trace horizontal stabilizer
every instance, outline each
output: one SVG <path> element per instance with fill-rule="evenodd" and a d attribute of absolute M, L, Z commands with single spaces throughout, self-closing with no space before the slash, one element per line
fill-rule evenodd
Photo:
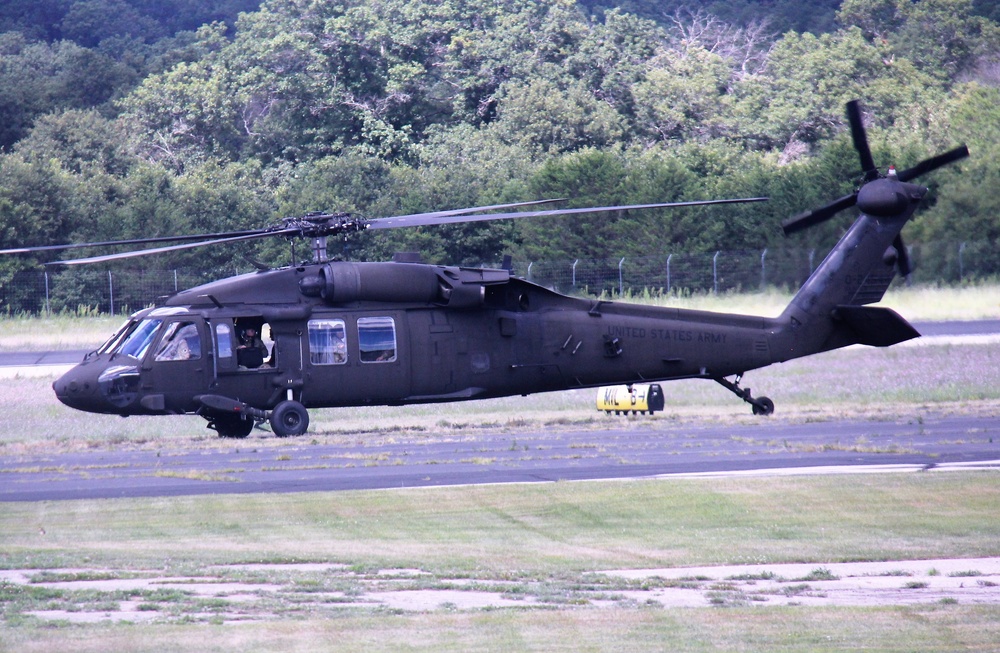
<path fill-rule="evenodd" d="M 877 347 L 886 347 L 921 336 L 919 332 L 903 318 L 891 309 L 878 307 L 846 305 L 836 307 L 835 316 L 853 332 L 857 343 Z"/>

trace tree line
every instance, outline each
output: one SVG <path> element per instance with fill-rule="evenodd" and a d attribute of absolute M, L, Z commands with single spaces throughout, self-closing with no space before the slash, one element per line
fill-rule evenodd
<path fill-rule="evenodd" d="M 564 198 L 572 207 L 767 195 L 770 203 L 448 226 L 366 234 L 333 248 L 346 258 L 386 258 L 396 251 L 420 251 L 428 261 L 455 264 L 494 264 L 507 252 L 522 260 L 600 258 L 767 247 L 781 242 L 780 220 L 851 191 L 860 174 L 843 115 L 846 100 L 862 99 L 876 162 L 901 168 L 965 141 L 973 151 L 970 160 L 921 180 L 933 189 L 907 237 L 910 244 L 951 239 L 1000 240 L 1000 114 L 1000 28 L 995 3 L 976 0 L 721 1 L 710 3 L 543 0 L 269 0 L 261 4 L 247 0 L 48 0 L 0 6 L 0 247 L 208 232 L 261 226 L 313 210 L 348 211 L 372 217 L 540 198 Z M 224 270 L 245 254 L 274 264 L 289 262 L 284 242 L 161 255 L 156 266 Z M 848 221 L 846 217 L 795 237 L 803 247 L 827 246 Z M 16 283 L 16 275 L 41 259 L 0 258 L 0 284 Z"/>

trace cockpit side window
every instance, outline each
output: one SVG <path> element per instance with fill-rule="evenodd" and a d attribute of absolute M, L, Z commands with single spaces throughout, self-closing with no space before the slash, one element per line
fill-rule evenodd
<path fill-rule="evenodd" d="M 155 361 L 193 360 L 201 357 L 201 351 L 200 338 L 196 324 L 192 322 L 172 322 L 167 327 L 156 352 Z"/>
<path fill-rule="evenodd" d="M 318 319 L 308 321 L 310 363 L 314 365 L 332 365 L 343 364 L 347 362 L 347 349 L 345 323 L 343 319 Z"/>

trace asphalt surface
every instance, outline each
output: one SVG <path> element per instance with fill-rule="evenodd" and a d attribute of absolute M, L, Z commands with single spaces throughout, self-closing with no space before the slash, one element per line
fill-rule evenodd
<path fill-rule="evenodd" d="M 268 433 L 263 441 L 254 434 L 246 440 L 219 440 L 192 450 L 116 450 L 0 457 L 0 501 L 30 501 L 232 493 L 333 491 L 476 484 L 636 478 L 683 474 L 728 473 L 806 468 L 829 471 L 843 467 L 884 466 L 916 470 L 971 464 L 1000 468 L 1000 415 L 927 415 L 918 420 L 897 421 L 845 420 L 806 423 L 770 418 L 737 425 L 678 424 L 664 419 L 632 419 L 608 417 L 608 428 L 583 430 L 565 427 L 537 432 L 443 432 L 376 436 L 278 440 Z M 1000 334 L 1000 320 L 989 321 L 916 324 L 917 329 L 927 336 Z M 0 365 L 64 364 L 78 361 L 85 352 L 23 353 L 0 354 Z"/>
<path fill-rule="evenodd" d="M 511 433 L 425 433 L 333 443 L 313 443 L 308 437 L 277 442 L 269 433 L 266 441 L 223 441 L 191 451 L 115 450 L 24 458 L 8 456 L 0 458 L 0 501 L 28 501 L 230 493 L 331 491 L 498 483 L 637 478 L 666 475 L 817 467 L 829 469 L 865 465 L 893 465 L 921 469 L 972 463 L 1000 468 L 1000 417 L 931 416 L 917 421 L 842 421 L 797 423 L 762 420 L 751 425 L 723 426 L 674 425 L 664 420 L 641 421 L 610 417 L 607 430 Z"/>

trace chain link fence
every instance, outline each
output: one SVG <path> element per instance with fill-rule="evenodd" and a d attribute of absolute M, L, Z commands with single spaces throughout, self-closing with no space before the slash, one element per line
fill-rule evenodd
<path fill-rule="evenodd" d="M 660 256 L 595 260 L 587 259 L 552 261 L 515 261 L 515 273 L 537 283 L 562 292 L 585 292 L 596 295 L 604 293 L 614 296 L 633 294 L 646 290 L 665 293 L 721 293 L 735 291 L 753 292 L 772 287 L 798 289 L 828 253 L 813 249 L 774 248 L 754 251 L 721 251 L 702 253 L 677 253 Z M 953 284 L 995 277 L 1000 273 L 1000 252 L 994 242 L 973 242 L 924 244 L 908 247 L 912 270 L 908 283 L 919 284 Z"/>
<path fill-rule="evenodd" d="M 799 287 L 826 255 L 825 251 L 787 248 L 753 251 L 722 251 L 702 253 L 670 253 L 656 257 L 535 261 L 514 261 L 514 273 L 542 285 L 567 293 L 620 296 L 648 291 L 655 293 L 721 293 L 733 291 L 753 292 L 770 287 L 793 289 Z M 188 269 L 167 270 L 135 269 L 103 270 L 67 268 L 59 270 L 30 270 L 18 272 L 0 283 L 0 312 L 7 314 L 84 313 L 106 313 L 123 315 L 152 304 L 160 297 L 222 277 L 250 271 L 246 269 L 217 270 L 211 271 Z M 952 284 L 996 277 L 1000 272 L 1000 253 L 994 242 L 974 242 L 921 244 L 908 248 L 913 269 L 909 282 L 917 284 Z M 492 262 L 486 266 L 499 267 L 500 263 Z"/>

